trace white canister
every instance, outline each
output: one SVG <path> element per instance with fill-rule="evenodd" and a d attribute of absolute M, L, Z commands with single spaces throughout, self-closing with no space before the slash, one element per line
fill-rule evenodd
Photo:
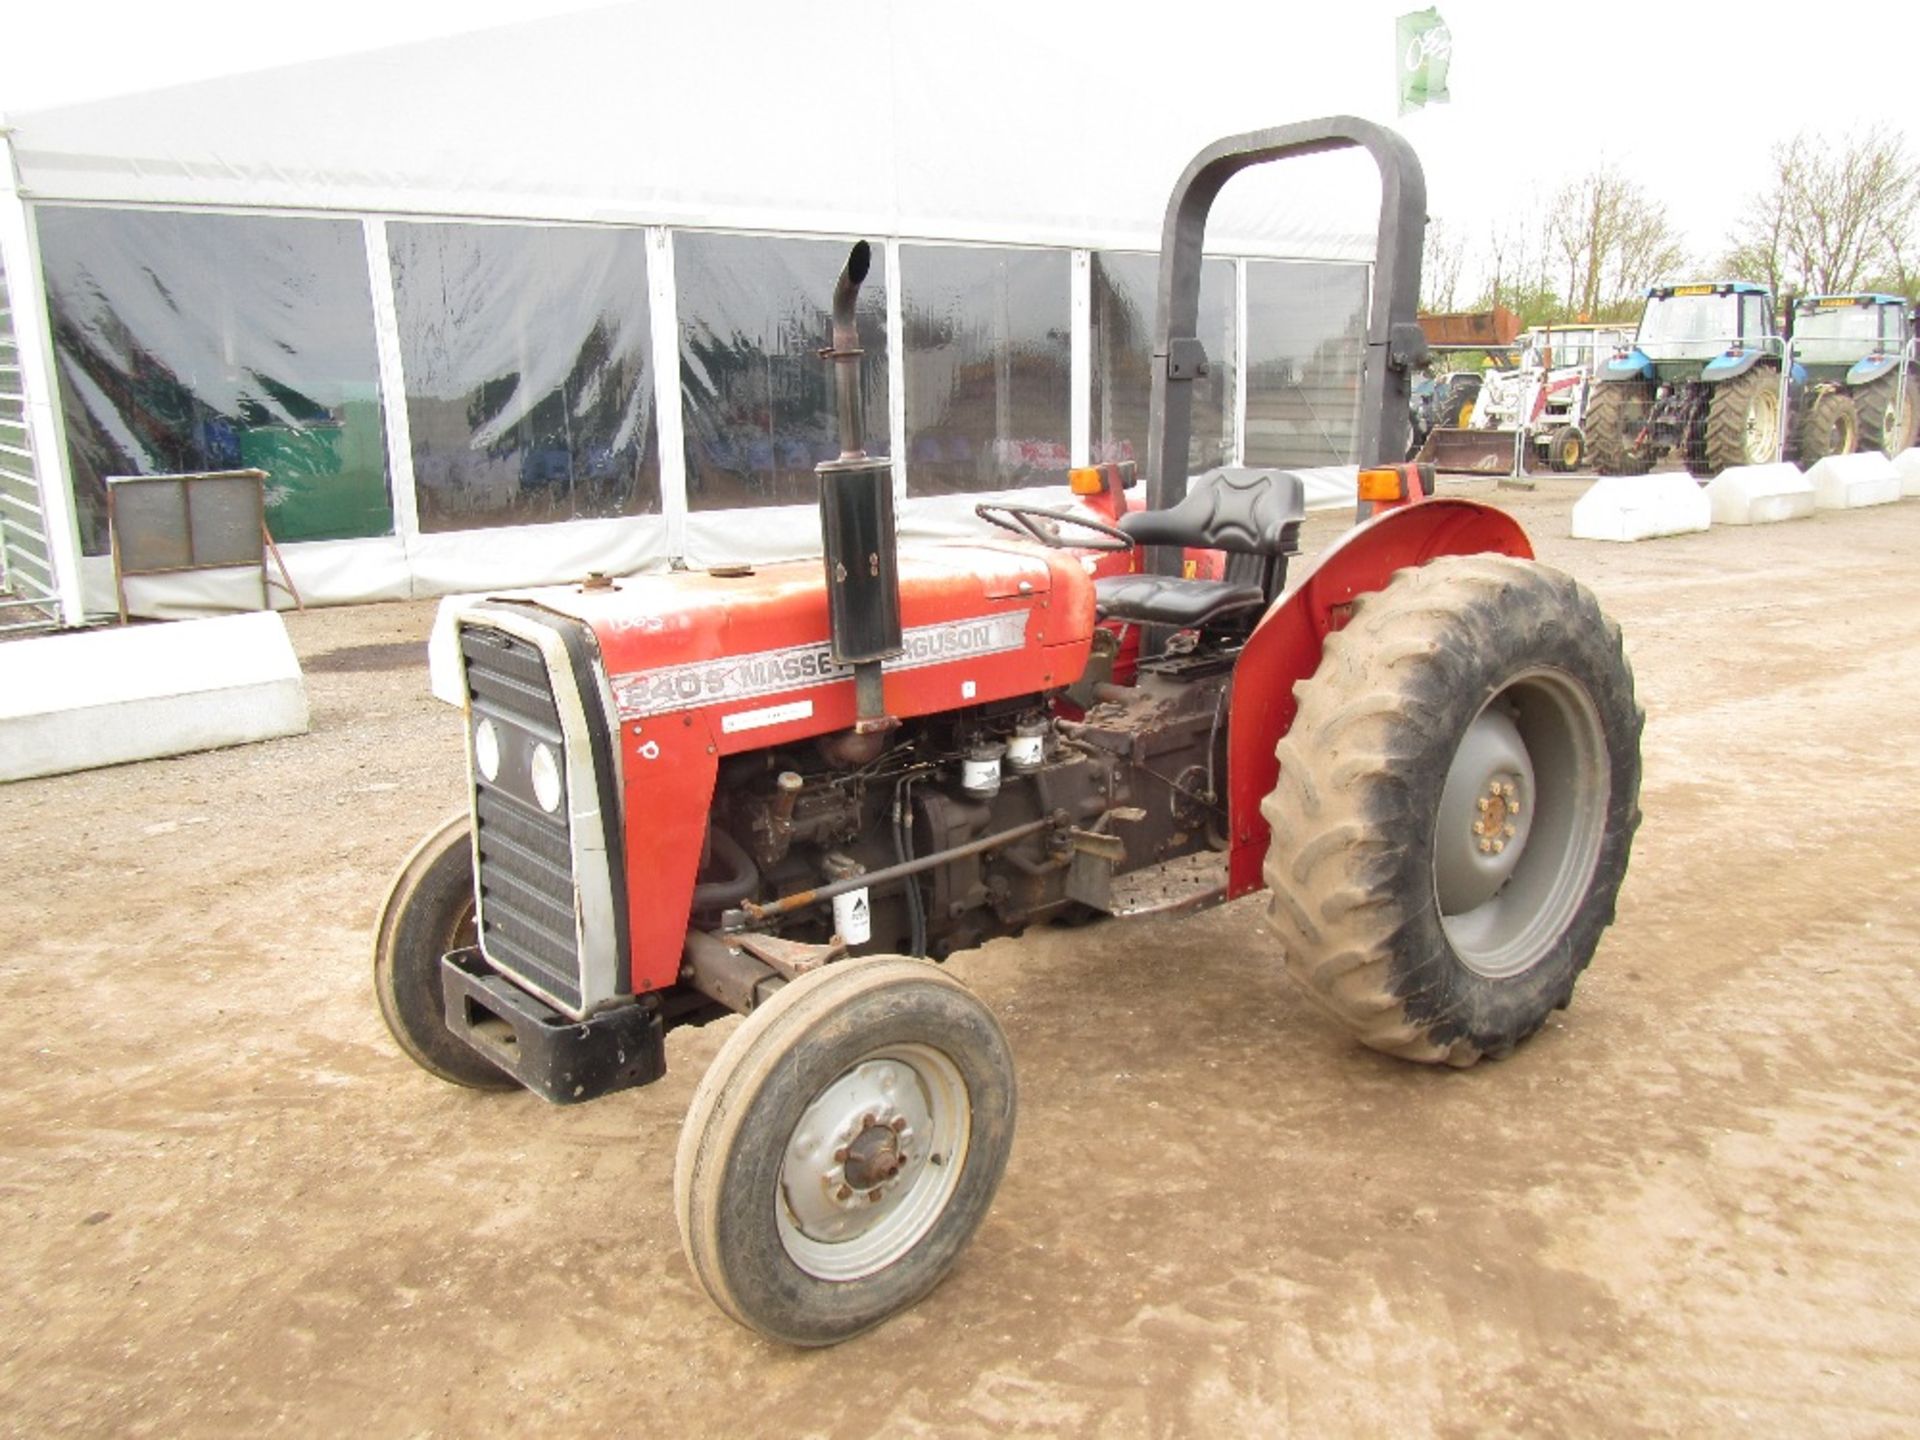
<path fill-rule="evenodd" d="M 871 937 L 871 911 L 869 891 L 865 886 L 833 897 L 832 904 L 836 931 L 850 948 L 867 943 Z"/>

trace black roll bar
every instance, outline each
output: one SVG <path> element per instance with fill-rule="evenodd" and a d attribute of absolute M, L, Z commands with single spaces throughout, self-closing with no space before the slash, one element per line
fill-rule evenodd
<path fill-rule="evenodd" d="M 1179 502 L 1187 490 L 1192 414 L 1192 383 L 1205 372 L 1207 361 L 1197 333 L 1202 250 L 1207 217 L 1222 186 L 1238 172 L 1261 163 L 1354 147 L 1367 149 L 1381 171 L 1381 197 L 1357 443 L 1360 463 L 1398 463 L 1404 457 L 1410 434 L 1411 371 L 1425 362 L 1429 348 L 1416 320 L 1427 201 L 1424 174 L 1414 149 L 1399 133 L 1355 116 L 1332 116 L 1220 139 L 1198 152 L 1170 195 L 1163 229 L 1153 358 L 1146 505 L 1158 511 Z M 1180 554 L 1157 546 L 1148 567 L 1159 573 L 1179 573 Z"/>

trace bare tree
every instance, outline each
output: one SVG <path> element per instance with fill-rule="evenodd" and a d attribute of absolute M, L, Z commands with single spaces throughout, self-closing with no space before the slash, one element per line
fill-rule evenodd
<path fill-rule="evenodd" d="M 1443 220 L 1429 220 L 1426 232 L 1422 273 L 1423 307 L 1430 312 L 1445 313 L 1455 310 L 1465 256 L 1465 246 L 1460 236 Z"/>
<path fill-rule="evenodd" d="M 1751 198 L 1727 260 L 1749 278 L 1766 280 L 1774 289 L 1791 288 L 1820 293 L 1847 293 L 1883 276 L 1905 286 L 1912 277 L 1915 205 L 1920 202 L 1920 171 L 1899 133 L 1877 126 L 1834 139 L 1806 130 L 1773 150 L 1774 173 L 1767 189 Z"/>
<path fill-rule="evenodd" d="M 1547 241 L 1565 278 L 1564 302 L 1570 315 L 1591 317 L 1630 300 L 1640 291 L 1683 263 L 1683 248 L 1663 206 L 1611 165 L 1602 165 L 1561 186 L 1547 211 Z"/>

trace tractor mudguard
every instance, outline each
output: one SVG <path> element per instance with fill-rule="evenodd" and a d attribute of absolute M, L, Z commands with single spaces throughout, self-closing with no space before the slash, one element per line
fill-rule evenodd
<path fill-rule="evenodd" d="M 1315 560 L 1309 572 L 1270 608 L 1247 643 L 1237 665 L 1229 717 L 1228 804 L 1231 839 L 1228 894 L 1231 898 L 1260 889 L 1270 832 L 1259 807 L 1274 786 L 1278 772 L 1275 748 L 1292 724 L 1296 711 L 1295 687 L 1318 669 L 1325 635 L 1346 625 L 1355 596 L 1384 588 L 1396 572 L 1445 555 L 1496 553 L 1530 560 L 1534 553 L 1520 525 L 1502 510 L 1474 501 L 1452 497 L 1426 500 L 1387 511 L 1349 531 Z"/>
<path fill-rule="evenodd" d="M 1721 383 L 1735 379 L 1745 374 L 1767 357 L 1757 351 L 1749 351 L 1743 354 L 1716 356 L 1705 364 L 1700 378 L 1707 383 Z"/>
<path fill-rule="evenodd" d="M 1898 355 L 1866 356 L 1853 364 L 1846 373 L 1845 384 L 1851 388 L 1872 383 L 1895 369 L 1901 361 Z"/>
<path fill-rule="evenodd" d="M 1623 381 L 1652 381 L 1657 377 L 1652 360 L 1636 348 L 1624 357 L 1608 360 L 1597 378 L 1600 383 Z"/>

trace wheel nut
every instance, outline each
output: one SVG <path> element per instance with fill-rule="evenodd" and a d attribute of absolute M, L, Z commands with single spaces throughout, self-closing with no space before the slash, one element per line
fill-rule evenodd
<path fill-rule="evenodd" d="M 1516 828 L 1513 824 L 1508 824 L 1503 827 L 1502 832 L 1505 838 L 1512 838 L 1516 833 Z"/>
<path fill-rule="evenodd" d="M 1488 839 L 1482 839 L 1479 843 L 1479 848 L 1482 853 L 1490 853 L 1494 847 L 1494 842 Z"/>
<path fill-rule="evenodd" d="M 893 1118 L 890 1124 L 890 1128 L 897 1134 L 903 1132 L 906 1128 L 907 1121 L 904 1116 Z"/>
<path fill-rule="evenodd" d="M 842 1184 L 837 1189 L 835 1193 L 835 1198 L 840 1201 L 844 1202 L 850 1199 L 853 1193 L 851 1189 L 848 1185 Z"/>
<path fill-rule="evenodd" d="M 878 1203 L 882 1196 L 882 1190 L 877 1187 L 867 1192 L 867 1198 L 870 1203 Z"/>
<path fill-rule="evenodd" d="M 844 1163 L 847 1158 L 848 1152 L 847 1147 L 842 1146 L 833 1151 L 833 1158 L 836 1163 Z"/>

